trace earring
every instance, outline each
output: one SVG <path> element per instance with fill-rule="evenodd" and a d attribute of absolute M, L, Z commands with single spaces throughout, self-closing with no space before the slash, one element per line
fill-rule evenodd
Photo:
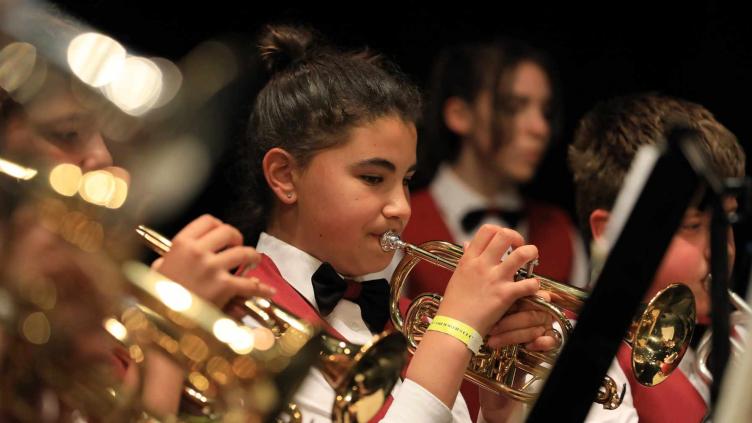
<path fill-rule="evenodd" d="M 287 194 L 286 192 L 286 197 L 289 199 L 291 199 L 293 195 L 292 193 L 288 192 Z"/>

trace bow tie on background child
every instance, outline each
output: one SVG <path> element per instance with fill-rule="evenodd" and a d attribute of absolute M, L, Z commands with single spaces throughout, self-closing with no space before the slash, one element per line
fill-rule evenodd
<path fill-rule="evenodd" d="M 474 232 L 486 216 L 495 216 L 508 224 L 508 227 L 513 229 L 517 227 L 517 226 L 524 216 L 523 209 L 513 210 L 506 210 L 498 208 L 486 208 L 469 211 L 462 219 L 461 224 L 463 229 L 466 233 L 470 233 Z"/>

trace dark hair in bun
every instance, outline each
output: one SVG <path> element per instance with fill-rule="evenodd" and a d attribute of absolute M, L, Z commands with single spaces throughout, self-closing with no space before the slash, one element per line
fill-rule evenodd
<path fill-rule="evenodd" d="M 268 25 L 259 40 L 258 45 L 262 62 L 270 73 L 275 73 L 280 70 L 288 67 L 304 58 L 309 50 L 312 46 L 317 36 L 312 30 L 302 27 L 296 27 L 288 25 L 282 25 L 276 26 Z"/>

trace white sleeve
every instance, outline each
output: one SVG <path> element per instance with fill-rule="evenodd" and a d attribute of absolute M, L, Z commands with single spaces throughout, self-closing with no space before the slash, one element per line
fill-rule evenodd
<path fill-rule="evenodd" d="M 620 406 L 613 410 L 605 410 L 601 404 L 594 403 L 585 421 L 587 423 L 639 423 L 639 417 L 633 404 L 633 400 L 631 396 L 630 386 L 627 378 L 617 360 L 614 359 L 607 373 L 615 382 L 619 390 L 626 386 L 624 397 Z"/>
<path fill-rule="evenodd" d="M 507 418 L 506 423 L 523 423 L 525 420 L 530 410 L 529 404 L 520 403 L 520 405 L 516 410 L 512 412 L 510 416 Z M 489 423 L 485 419 L 483 415 L 482 408 L 477 417 L 476 423 Z"/>
<path fill-rule="evenodd" d="M 462 396 L 458 394 L 457 400 L 451 410 L 430 392 L 418 384 L 409 379 L 405 379 L 401 385 L 398 392 L 393 392 L 394 398 L 391 406 L 381 422 L 386 423 L 401 423 L 405 422 L 418 423 L 450 423 L 469 423 L 470 419 L 466 404 Z"/>
<path fill-rule="evenodd" d="M 471 423 L 467 405 L 459 393 L 451 410 L 431 393 L 410 379 L 405 379 L 402 383 L 398 382 L 392 391 L 393 401 L 382 422 L 395 423 L 411 422 L 420 423 L 444 422 L 449 423 Z M 318 369 L 312 369 L 294 397 L 293 402 L 297 404 L 306 423 L 331 423 L 332 408 L 335 398 L 335 394 Z"/>

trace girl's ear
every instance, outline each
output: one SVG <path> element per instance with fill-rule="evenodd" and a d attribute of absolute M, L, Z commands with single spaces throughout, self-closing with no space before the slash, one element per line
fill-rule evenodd
<path fill-rule="evenodd" d="M 446 127 L 456 134 L 460 137 L 466 136 L 470 131 L 474 124 L 473 120 L 474 116 L 470 106 L 464 99 L 454 96 L 446 99 L 443 108 L 443 116 Z"/>
<path fill-rule="evenodd" d="M 269 150 L 264 157 L 262 163 L 265 178 L 272 191 L 281 203 L 289 205 L 295 203 L 296 196 L 293 171 L 296 169 L 296 160 L 290 153 L 281 148 L 276 147 Z"/>
<path fill-rule="evenodd" d="M 598 241 L 603 235 L 610 216 L 610 214 L 607 210 L 601 209 L 596 209 L 592 211 L 589 218 L 589 222 L 592 238 L 593 240 Z"/>

